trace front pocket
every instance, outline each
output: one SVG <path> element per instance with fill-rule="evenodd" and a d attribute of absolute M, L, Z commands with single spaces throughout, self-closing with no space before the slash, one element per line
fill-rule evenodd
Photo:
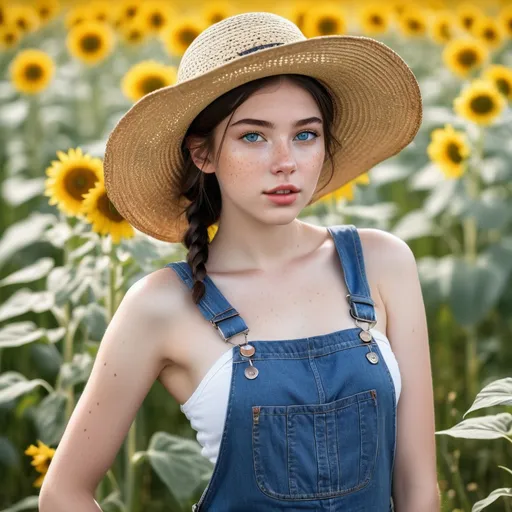
<path fill-rule="evenodd" d="M 352 493 L 368 484 L 372 476 L 377 456 L 379 427 L 378 420 L 377 391 L 373 388 L 326 404 L 279 406 L 252 406 L 252 446 L 255 477 L 260 490 L 271 497 L 282 499 L 303 499 L 326 498 Z"/>

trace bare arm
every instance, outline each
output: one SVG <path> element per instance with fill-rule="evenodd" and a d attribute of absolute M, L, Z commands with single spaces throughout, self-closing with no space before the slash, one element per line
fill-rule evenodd
<path fill-rule="evenodd" d="M 426 315 L 415 258 L 408 245 L 396 236 L 379 230 L 363 229 L 361 234 L 371 248 L 368 253 L 377 255 L 377 259 L 370 264 L 378 266 L 379 292 L 385 305 L 387 320 L 387 333 L 400 368 L 402 387 L 397 412 L 397 442 L 393 478 L 393 495 L 396 512 L 440 512 L 440 500 L 437 479 L 433 389 Z"/>
<path fill-rule="evenodd" d="M 162 316 L 158 317 L 150 306 L 160 286 L 157 278 L 147 276 L 132 286 L 125 296 L 108 327 L 102 340 L 89 378 L 69 421 L 46 474 L 40 493 L 39 504 L 41 512 L 96 512 L 101 509 L 94 499 L 95 490 L 113 462 L 143 401 L 165 364 L 162 350 L 166 323 Z"/>

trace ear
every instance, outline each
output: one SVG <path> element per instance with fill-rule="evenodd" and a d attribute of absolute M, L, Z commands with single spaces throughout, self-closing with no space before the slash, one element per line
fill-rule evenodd
<path fill-rule="evenodd" d="M 189 150 L 192 160 L 197 167 L 206 173 L 213 173 L 214 169 L 210 158 L 207 154 L 208 150 L 201 145 L 204 141 L 204 139 L 196 136 L 188 136 L 185 142 L 186 146 Z"/>

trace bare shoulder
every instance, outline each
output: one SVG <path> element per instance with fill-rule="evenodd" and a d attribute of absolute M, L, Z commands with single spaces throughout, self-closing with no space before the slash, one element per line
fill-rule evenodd
<path fill-rule="evenodd" d="M 361 240 L 366 270 L 373 281 L 378 284 L 379 292 L 385 299 L 387 289 L 391 287 L 397 288 L 400 284 L 400 280 L 413 276 L 417 274 L 417 268 L 414 255 L 410 247 L 405 241 L 393 234 L 386 231 L 374 228 L 358 228 L 358 232 Z"/>

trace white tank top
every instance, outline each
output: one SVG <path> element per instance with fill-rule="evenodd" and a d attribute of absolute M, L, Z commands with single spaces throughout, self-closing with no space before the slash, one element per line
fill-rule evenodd
<path fill-rule="evenodd" d="M 197 431 L 197 440 L 202 447 L 201 453 L 214 464 L 216 463 L 227 410 L 232 370 L 232 361 L 233 349 L 227 351 L 219 357 L 205 375 L 196 389 L 190 397 L 180 408 L 190 422 L 192 428 Z M 393 352 L 388 338 L 378 330 L 370 329 L 387 365 L 394 383 L 397 405 L 401 389 L 401 377 L 397 361 Z"/>

